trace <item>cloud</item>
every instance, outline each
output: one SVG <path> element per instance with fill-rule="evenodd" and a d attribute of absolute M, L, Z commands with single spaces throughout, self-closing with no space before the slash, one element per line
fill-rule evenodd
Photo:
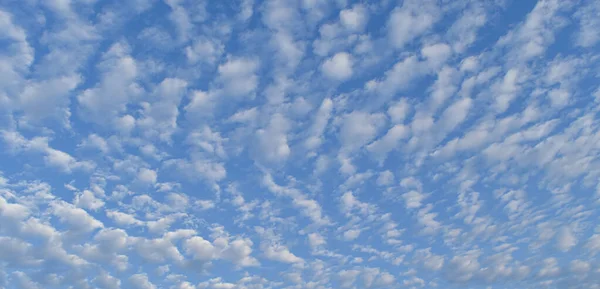
<path fill-rule="evenodd" d="M 128 278 L 129 283 L 132 288 L 139 289 L 154 289 L 157 287 L 152 283 L 150 282 L 147 275 L 145 274 L 135 274 Z"/>
<path fill-rule="evenodd" d="M 72 204 L 62 201 L 59 201 L 51 203 L 52 213 L 59 218 L 61 222 L 69 226 L 72 231 L 77 232 L 89 232 L 99 228 L 103 228 L 103 223 L 91 216 L 88 212 L 83 209 L 74 207 Z"/>
<path fill-rule="evenodd" d="M 262 248 L 265 257 L 268 259 L 284 263 L 296 263 L 303 262 L 303 260 L 295 255 L 289 251 L 289 249 L 281 245 L 269 245 Z"/>
<path fill-rule="evenodd" d="M 578 45 L 584 47 L 591 47 L 595 45 L 600 39 L 600 34 L 597 28 L 600 27 L 600 21 L 592 15 L 599 13 L 600 7 L 597 3 L 589 3 L 576 13 L 579 23 L 579 32 L 576 39 Z"/>
<path fill-rule="evenodd" d="M 335 80 L 342 81 L 347 79 L 351 77 L 353 73 L 352 68 L 352 59 L 351 55 L 345 52 L 339 52 L 327 60 L 322 64 L 321 69 L 324 75 L 329 78 Z"/>
<path fill-rule="evenodd" d="M 93 0 L 61 1 L 10 2 L 0 8 L 0 279 L 0 288 L 103 288 L 255 289 L 276 288 L 440 288 L 445 286 L 471 288 L 598 288 L 599 219 L 600 139 L 599 39 L 596 2 L 544 0 L 531 3 L 496 1 L 374 1 L 367 4 L 341 0 L 240 0 L 237 7 L 190 0 L 138 0 L 121 3 Z"/>
<path fill-rule="evenodd" d="M 564 252 L 568 251 L 577 244 L 577 239 L 572 232 L 570 228 L 566 227 L 564 227 L 559 230 L 557 238 L 557 244 L 556 244 L 558 249 Z"/>
<path fill-rule="evenodd" d="M 230 58 L 224 64 L 219 65 L 218 70 L 219 75 L 218 80 L 222 87 L 222 92 L 225 96 L 238 97 L 253 98 L 253 93 L 258 84 L 258 77 L 256 73 L 259 67 L 259 63 L 258 60 L 249 58 Z"/>
<path fill-rule="evenodd" d="M 96 198 L 92 192 L 88 190 L 84 190 L 82 193 L 77 195 L 73 203 L 77 206 L 82 208 L 84 209 L 88 209 L 94 211 L 98 210 L 99 209 L 104 206 L 105 202 L 100 199 Z"/>
<path fill-rule="evenodd" d="M 359 4 L 358 4 L 349 9 L 345 9 L 340 11 L 339 15 L 340 21 L 344 27 L 350 30 L 357 31 L 362 30 L 368 21 L 369 16 L 364 6 Z"/>
<path fill-rule="evenodd" d="M 366 144 L 376 136 L 379 130 L 386 120 L 382 114 L 371 114 L 360 111 L 355 111 L 346 115 L 340 131 L 340 140 L 342 144 L 342 149 L 349 152 L 357 149 Z"/>
<path fill-rule="evenodd" d="M 188 254 L 192 255 L 194 259 L 203 261 L 207 261 L 212 260 L 215 254 L 215 248 L 212 243 L 198 236 L 185 240 L 185 247 Z"/>
<path fill-rule="evenodd" d="M 421 5 L 419 1 L 407 1 L 400 7 L 396 7 L 390 14 L 387 25 L 388 29 L 388 36 L 392 45 L 396 48 L 402 48 L 407 44 L 428 31 L 438 19 L 439 10 L 429 1 L 425 1 Z"/>
<path fill-rule="evenodd" d="M 156 171 L 144 168 L 141 168 L 139 172 L 138 173 L 138 180 L 143 183 L 148 184 L 152 184 L 156 183 L 157 179 L 157 175 Z"/>
<path fill-rule="evenodd" d="M 326 241 L 324 237 L 317 233 L 310 233 L 308 236 L 308 240 L 309 244 L 313 250 L 317 248 L 322 245 L 326 245 Z"/>
<path fill-rule="evenodd" d="M 360 273 L 360 271 L 356 270 L 344 270 L 338 273 L 341 284 L 340 285 L 341 288 L 347 288 L 352 287 L 357 278 L 357 277 Z"/>
<path fill-rule="evenodd" d="M 333 108 L 333 103 L 330 98 L 325 98 L 322 102 L 318 110 L 311 127 L 309 130 L 309 135 L 305 142 L 305 147 L 309 150 L 314 150 L 320 147 L 323 142 L 323 134 L 330 119 Z"/>
<path fill-rule="evenodd" d="M 134 100 L 141 94 L 143 90 L 136 81 L 139 76 L 137 61 L 129 54 L 129 46 L 125 43 L 117 42 L 110 47 L 102 56 L 102 62 L 98 64 L 98 69 L 101 73 L 101 80 L 96 87 L 87 89 L 77 96 L 81 117 L 86 120 L 100 124 L 110 124 L 115 121 L 122 115 L 119 114 L 126 110 L 126 105 Z"/>
<path fill-rule="evenodd" d="M 288 143 L 287 131 L 290 129 L 290 124 L 287 118 L 280 114 L 276 114 L 271 117 L 269 124 L 264 129 L 259 129 L 256 133 L 256 148 L 257 158 L 268 163 L 276 163 L 285 161 L 291 153 L 291 149 Z"/>
<path fill-rule="evenodd" d="M 354 240 L 360 236 L 361 231 L 357 229 L 353 229 L 346 231 L 343 235 L 343 239 L 346 241 L 350 241 Z"/>

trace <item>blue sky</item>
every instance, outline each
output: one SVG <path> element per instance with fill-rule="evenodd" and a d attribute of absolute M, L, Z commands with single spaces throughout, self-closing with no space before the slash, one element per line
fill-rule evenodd
<path fill-rule="evenodd" d="M 600 1 L 525 1 L 493 0 L 471 1 L 230 0 L 224 1 L 150 0 L 113 1 L 107 0 L 11 0 L 0 3 L 0 284 L 1 289 L 69 288 L 132 289 L 403 288 L 557 288 L 600 289 L 600 158 Z"/>

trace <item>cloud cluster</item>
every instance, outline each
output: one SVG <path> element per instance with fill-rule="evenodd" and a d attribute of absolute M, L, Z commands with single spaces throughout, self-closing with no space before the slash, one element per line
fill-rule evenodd
<path fill-rule="evenodd" d="M 337 288 L 501 288 L 600 289 L 600 209 L 600 93 L 598 68 L 600 64 L 599 1 L 465 1 L 246 0 L 234 1 L 143 0 L 127 1 L 102 0 L 50 1 L 9 1 L 0 5 L 0 226 L 0 288 L 202 289 Z"/>

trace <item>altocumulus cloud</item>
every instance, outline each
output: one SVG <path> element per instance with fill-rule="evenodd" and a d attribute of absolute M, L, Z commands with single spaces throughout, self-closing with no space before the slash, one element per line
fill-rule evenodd
<path fill-rule="evenodd" d="M 0 289 L 72 288 L 133 289 L 406 288 L 463 288 L 600 289 L 600 91 L 599 82 L 600 42 L 600 1 L 520 0 L 445 1 L 269 0 L 209 1 L 205 0 L 4 1 L 0 6 L 0 285 Z"/>

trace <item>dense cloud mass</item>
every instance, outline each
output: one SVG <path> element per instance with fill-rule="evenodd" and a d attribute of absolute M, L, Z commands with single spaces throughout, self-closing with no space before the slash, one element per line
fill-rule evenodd
<path fill-rule="evenodd" d="M 436 0 L 230 0 L 226 1 L 188 0 L 25 0 L 0 2 L 0 289 L 82 288 L 117 289 L 304 289 L 365 288 L 600 289 L 600 6 L 600 1 Z"/>

